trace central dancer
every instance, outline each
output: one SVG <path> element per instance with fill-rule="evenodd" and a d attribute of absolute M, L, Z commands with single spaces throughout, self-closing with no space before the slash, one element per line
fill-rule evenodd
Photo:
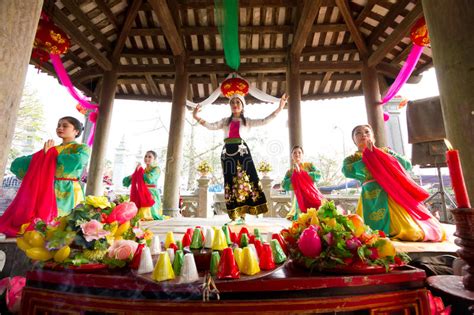
<path fill-rule="evenodd" d="M 229 216 L 232 221 L 239 219 L 239 223 L 243 223 L 246 213 L 257 215 L 268 211 L 267 203 L 249 148 L 241 136 L 251 128 L 265 125 L 275 118 L 281 111 L 285 105 L 288 98 L 286 94 L 283 95 L 276 110 L 266 117 L 261 119 L 251 119 L 244 116 L 244 109 L 246 104 L 244 96 L 236 93 L 230 97 L 230 103 L 231 115 L 213 123 L 210 123 L 197 116 L 202 107 L 199 105 L 193 110 L 193 117 L 203 126 L 211 130 L 223 130 L 224 134 L 224 145 L 221 156 L 221 161 L 224 178 L 225 199 L 227 211 Z"/>

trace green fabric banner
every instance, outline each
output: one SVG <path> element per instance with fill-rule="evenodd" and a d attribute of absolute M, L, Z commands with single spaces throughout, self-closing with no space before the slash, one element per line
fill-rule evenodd
<path fill-rule="evenodd" d="M 238 0 L 215 0 L 215 12 L 216 22 L 222 41 L 226 64 L 231 68 L 237 71 L 240 65 L 240 54 L 239 45 L 238 22 L 239 9 Z"/>

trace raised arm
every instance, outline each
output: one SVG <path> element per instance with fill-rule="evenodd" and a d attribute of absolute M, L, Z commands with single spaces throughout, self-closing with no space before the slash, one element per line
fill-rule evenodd
<path fill-rule="evenodd" d="M 212 130 L 218 130 L 223 128 L 225 119 L 220 120 L 212 123 L 210 123 L 199 117 L 198 114 L 201 110 L 201 105 L 198 105 L 194 108 L 193 113 L 193 118 L 200 124 L 206 128 Z"/>

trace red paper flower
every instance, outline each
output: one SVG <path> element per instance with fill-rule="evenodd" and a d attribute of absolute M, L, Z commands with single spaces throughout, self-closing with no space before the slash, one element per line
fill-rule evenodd
<path fill-rule="evenodd" d="M 35 37 L 33 50 L 32 55 L 33 58 L 39 59 L 43 62 L 49 61 L 49 54 L 63 54 L 67 52 L 70 46 L 70 42 L 67 36 L 61 29 L 56 26 L 51 22 L 44 19 L 40 19 Z"/>
<path fill-rule="evenodd" d="M 239 94 L 243 96 L 245 96 L 248 94 L 249 86 L 248 82 L 246 80 L 239 78 L 229 78 L 231 79 L 226 79 L 221 85 L 221 91 L 224 96 L 228 98 L 230 98 L 235 94 Z"/>

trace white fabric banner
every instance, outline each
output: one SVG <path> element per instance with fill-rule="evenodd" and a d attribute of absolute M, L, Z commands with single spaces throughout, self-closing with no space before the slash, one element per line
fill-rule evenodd
<path fill-rule="evenodd" d="M 262 91 L 255 87 L 253 87 L 247 82 L 249 86 L 249 94 L 257 99 L 267 103 L 272 103 L 279 102 L 280 99 L 272 96 Z M 221 95 L 221 84 L 219 84 L 218 88 L 211 93 L 209 97 L 200 103 L 195 103 L 191 101 L 187 100 L 186 103 L 187 106 L 194 108 L 198 105 L 201 105 L 201 107 L 214 103 Z M 237 77 L 246 80 L 236 73 L 231 73 L 225 78 L 228 79 L 232 77 Z"/>

